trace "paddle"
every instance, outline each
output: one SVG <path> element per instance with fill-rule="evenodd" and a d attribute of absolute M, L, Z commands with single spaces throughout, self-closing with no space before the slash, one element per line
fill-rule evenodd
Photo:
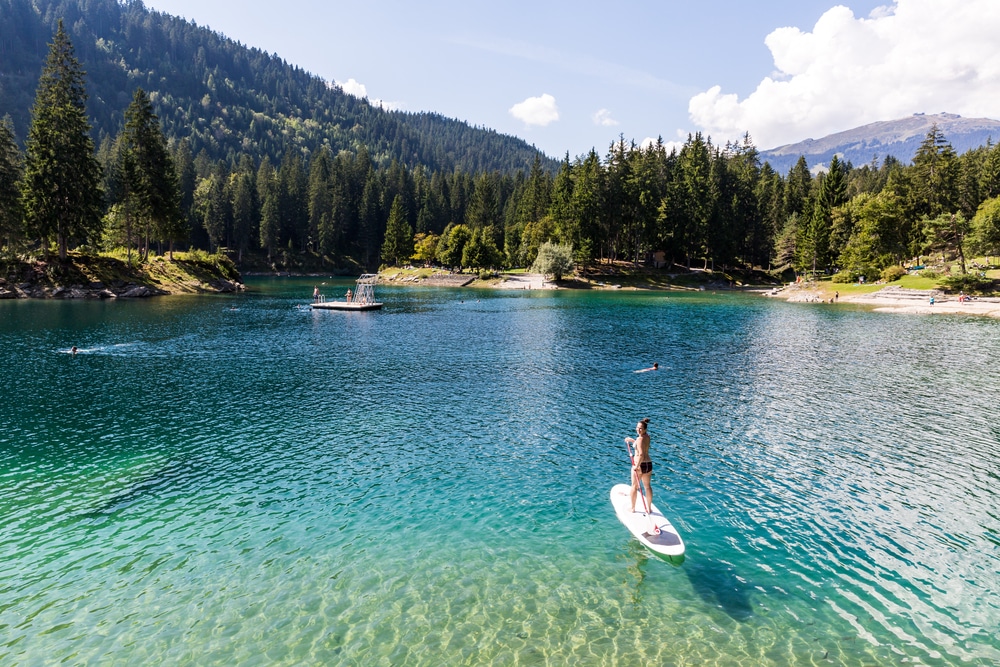
<path fill-rule="evenodd" d="M 657 535 L 661 532 L 659 528 L 653 520 L 651 511 L 647 502 L 641 479 L 638 470 L 634 470 L 635 463 L 632 450 L 630 443 L 626 440 L 626 444 L 629 455 L 630 461 L 632 465 L 633 475 L 640 494 L 642 496 L 643 506 L 649 519 L 653 530 L 653 534 Z"/>

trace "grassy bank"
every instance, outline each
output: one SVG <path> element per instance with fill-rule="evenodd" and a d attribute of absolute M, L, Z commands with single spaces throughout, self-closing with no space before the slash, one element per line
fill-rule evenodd
<path fill-rule="evenodd" d="M 566 289 L 605 289 L 668 290 L 718 289 L 772 286 L 781 285 L 780 277 L 761 271 L 715 271 L 695 269 L 689 270 L 676 267 L 672 270 L 642 266 L 637 267 L 630 263 L 618 262 L 590 266 L 551 284 Z M 439 274 L 454 275 L 445 269 L 405 267 L 391 267 L 382 270 L 379 275 L 385 281 L 418 283 Z M 503 281 L 505 276 L 532 273 L 526 269 L 516 269 L 499 273 L 478 272 L 470 269 L 461 274 L 476 277 L 471 287 L 491 287 Z"/>
<path fill-rule="evenodd" d="M 152 255 L 144 262 L 140 262 L 134 253 L 130 259 L 123 253 L 103 253 L 94 255 L 70 252 L 65 262 L 54 256 L 27 259 L 21 258 L 0 260 L 0 280 L 9 289 L 16 287 L 33 295 L 41 291 L 47 294 L 60 289 L 102 290 L 133 286 L 145 287 L 152 291 L 171 294 L 223 292 L 242 288 L 242 279 L 234 263 L 226 255 L 195 252 L 174 252 L 172 260 L 165 256 Z"/>

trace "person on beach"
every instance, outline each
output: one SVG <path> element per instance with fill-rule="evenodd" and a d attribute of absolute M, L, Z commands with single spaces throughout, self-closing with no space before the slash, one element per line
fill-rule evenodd
<path fill-rule="evenodd" d="M 634 446 L 630 497 L 631 505 L 631 511 L 635 512 L 635 506 L 640 480 L 644 486 L 648 507 L 652 507 L 653 497 L 651 485 L 651 475 L 653 467 L 649 452 L 650 439 L 647 430 L 649 419 L 645 418 L 637 423 L 636 428 L 637 438 L 625 437 L 626 444 Z"/>

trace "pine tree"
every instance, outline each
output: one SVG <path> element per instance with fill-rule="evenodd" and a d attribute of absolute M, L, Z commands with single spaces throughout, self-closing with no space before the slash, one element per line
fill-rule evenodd
<path fill-rule="evenodd" d="M 383 208 L 383 193 L 380 182 L 374 169 L 370 169 L 366 177 L 359 207 L 359 236 L 358 243 L 363 265 L 371 268 L 375 263 L 378 239 L 381 229 L 380 221 Z"/>
<path fill-rule="evenodd" d="M 125 126 L 121 143 L 123 176 L 127 183 L 125 190 L 128 197 L 134 199 L 134 206 L 129 207 L 136 212 L 143 239 L 143 255 L 148 256 L 150 239 L 169 243 L 171 256 L 174 241 L 184 241 L 187 235 L 180 207 L 180 195 L 177 174 L 162 131 L 147 94 L 140 88 L 135 91 L 132 102 L 125 112 Z"/>
<path fill-rule="evenodd" d="M 240 262 L 244 252 L 250 248 L 250 240 L 259 237 L 259 214 L 260 206 L 252 163 L 249 156 L 244 155 L 238 168 L 230 177 L 230 187 L 231 203 L 233 218 L 233 229 L 234 243 L 238 253 L 237 257 Z"/>
<path fill-rule="evenodd" d="M 101 168 L 95 157 L 85 105 L 86 99 L 84 72 L 75 57 L 72 45 L 60 19 L 38 86 L 27 143 L 25 165 L 21 189 L 21 198 L 25 213 L 28 235 L 43 240 L 55 240 L 60 258 L 65 261 L 70 243 L 98 239 L 101 230 L 103 201 Z"/>
<path fill-rule="evenodd" d="M 910 171 L 911 179 L 910 207 L 915 217 L 935 218 L 942 215 L 949 214 L 957 210 L 958 196 L 958 164 L 954 150 L 935 123 L 924 139 L 913 159 L 913 165 Z"/>
<path fill-rule="evenodd" d="M 216 172 L 200 182 L 195 194 L 195 204 L 204 227 L 208 234 L 212 250 L 216 250 L 224 245 L 231 229 L 231 208 L 230 199 L 226 191 L 226 187 L 229 177 L 225 170 L 224 164 L 220 163 Z"/>
<path fill-rule="evenodd" d="M 580 232 L 579 218 L 573 208 L 573 168 L 570 162 L 569 154 L 567 151 L 553 185 L 551 200 L 548 212 L 555 222 L 560 238 L 571 244 L 579 242 Z"/>
<path fill-rule="evenodd" d="M 682 227 L 678 238 L 682 243 L 682 251 L 686 256 L 688 269 L 693 257 L 697 253 L 705 253 L 706 265 L 708 260 L 707 254 L 709 242 L 710 222 L 716 199 L 711 180 L 712 162 L 712 145 L 704 139 L 699 131 L 693 137 L 689 136 L 681 150 L 679 163 L 685 204 Z"/>
<path fill-rule="evenodd" d="M 804 156 L 800 156 L 796 163 L 790 170 L 786 179 L 785 196 L 785 213 L 787 217 L 797 213 L 800 217 L 811 209 L 808 203 L 812 187 L 812 177 L 810 173 Z"/>
<path fill-rule="evenodd" d="M 833 223 L 833 209 L 846 202 L 846 166 L 835 154 L 831 159 L 828 171 L 821 179 L 811 218 L 807 229 L 804 247 L 811 255 L 805 263 L 813 272 L 828 268 L 833 258 L 839 254 L 841 249 L 831 246 Z"/>
<path fill-rule="evenodd" d="M 483 173 L 476 179 L 475 188 L 466 215 L 466 223 L 473 228 L 480 228 L 488 226 L 500 226 L 502 222 L 496 174 Z"/>
<path fill-rule="evenodd" d="M 601 217 L 604 206 L 605 189 L 604 184 L 604 175 L 598 154 L 592 149 L 576 170 L 577 176 L 574 183 L 573 196 L 573 209 L 579 219 L 580 233 L 580 245 L 576 248 L 577 256 L 584 265 L 597 258 L 601 247 Z"/>
<path fill-rule="evenodd" d="M 268 262 L 272 262 L 274 254 L 279 238 L 281 220 L 280 215 L 280 189 L 276 172 L 266 156 L 258 168 L 256 184 L 261 203 L 260 236 L 260 247 L 266 251 Z"/>
<path fill-rule="evenodd" d="M 393 201 L 386 227 L 385 239 L 381 252 L 383 263 L 389 266 L 398 266 L 409 260 L 413 254 L 413 234 L 412 229 L 406 219 L 406 213 L 401 195 L 397 195 Z"/>
<path fill-rule="evenodd" d="M 194 193 L 197 182 L 194 161 L 188 140 L 183 138 L 174 148 L 173 156 L 180 197 L 180 209 L 188 237 L 193 241 L 195 237 L 192 232 L 196 229 L 200 229 L 200 225 L 196 224 L 193 209 Z"/>
<path fill-rule="evenodd" d="M 320 253 L 325 254 L 333 250 L 335 240 L 335 235 L 329 227 L 331 222 L 333 203 L 332 198 L 331 178 L 333 169 L 329 147 L 323 146 L 311 158 L 309 168 L 308 191 L 309 243 L 312 247 L 315 243 Z M 321 226 L 323 231 L 321 240 Z"/>
<path fill-rule="evenodd" d="M 22 223 L 22 212 L 20 203 L 18 185 L 21 175 L 21 155 L 15 140 L 12 122 L 9 116 L 5 116 L 0 122 L 0 248 L 12 245 L 19 236 Z"/>

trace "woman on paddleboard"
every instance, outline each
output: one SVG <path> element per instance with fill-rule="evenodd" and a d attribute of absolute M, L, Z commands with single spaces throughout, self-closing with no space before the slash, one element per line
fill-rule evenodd
<path fill-rule="evenodd" d="M 636 428 L 637 438 L 625 437 L 626 444 L 634 446 L 635 450 L 632 460 L 632 478 L 630 498 L 631 504 L 631 511 L 635 512 L 635 505 L 640 479 L 645 488 L 647 507 L 652 507 L 652 499 L 651 476 L 653 465 L 649 453 L 649 446 L 650 440 L 647 430 L 649 419 L 645 418 L 638 422 Z"/>

